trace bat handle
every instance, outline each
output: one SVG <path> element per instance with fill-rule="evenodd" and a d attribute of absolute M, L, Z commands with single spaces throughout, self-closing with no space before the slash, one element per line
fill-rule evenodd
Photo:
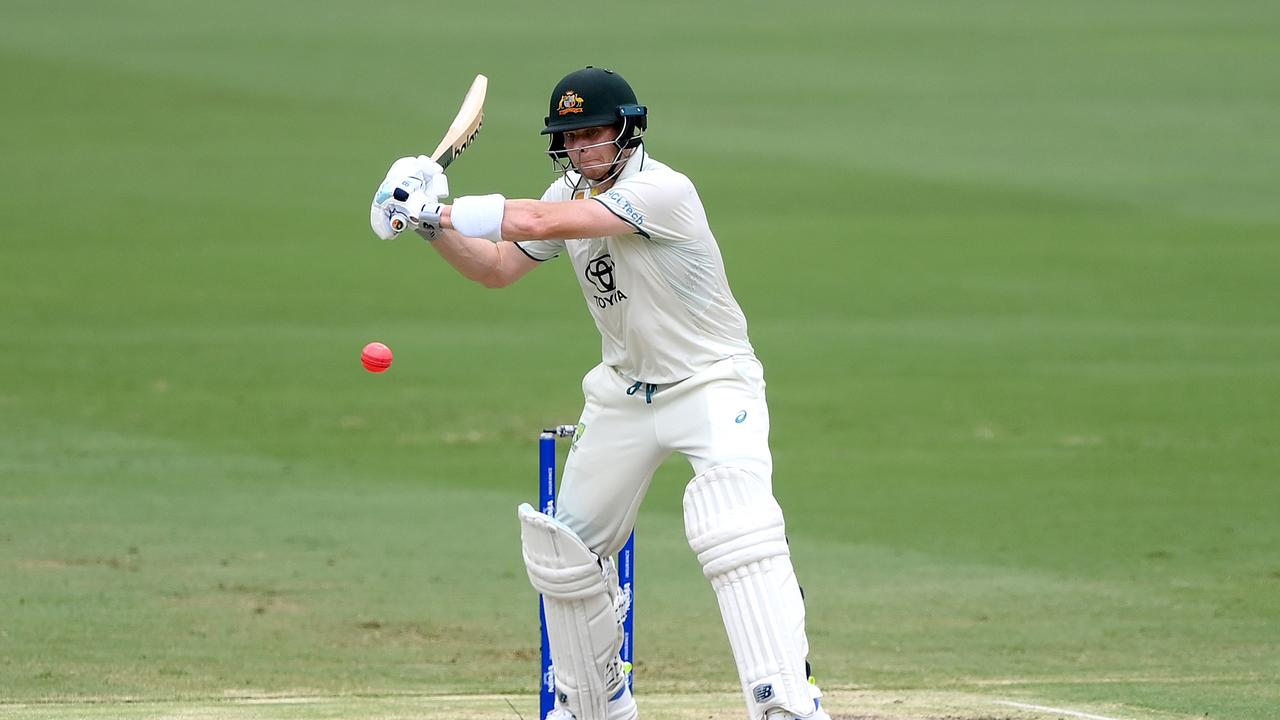
<path fill-rule="evenodd" d="M 392 230 L 398 233 L 403 231 L 408 225 L 408 217 L 402 213 L 397 212 L 393 212 L 389 219 L 389 224 Z"/>

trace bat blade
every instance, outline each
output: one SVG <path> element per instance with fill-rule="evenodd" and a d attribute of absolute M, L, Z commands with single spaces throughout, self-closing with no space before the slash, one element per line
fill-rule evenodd
<path fill-rule="evenodd" d="M 472 144 L 482 125 L 488 78 L 481 74 L 476 77 L 467 93 L 455 118 L 438 146 L 431 156 L 441 167 L 446 168 Z"/>

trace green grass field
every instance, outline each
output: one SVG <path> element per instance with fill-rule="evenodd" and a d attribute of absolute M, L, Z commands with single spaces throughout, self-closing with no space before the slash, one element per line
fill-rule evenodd
<path fill-rule="evenodd" d="M 810 610 L 812 660 L 835 715 L 901 718 L 1065 717 L 1001 701 L 1122 718 L 1275 718 L 1280 711 L 1280 11 L 1274 2 L 836 2 L 591 6 L 117 1 L 113 3 L 6 1 L 0 9 L 0 233 L 0 717 L 399 718 L 533 717 L 537 634 L 535 601 L 520 560 L 515 506 L 535 493 L 535 431 L 578 416 L 581 374 L 598 360 L 598 340 L 565 262 L 556 260 L 507 291 L 487 291 L 460 278 L 415 237 L 382 244 L 367 228 L 367 201 L 393 158 L 431 150 L 476 71 L 492 78 L 484 133 L 449 175 L 455 192 L 537 196 L 552 177 L 539 132 L 549 90 L 563 73 L 587 63 L 620 69 L 651 109 L 650 151 L 699 185 L 770 384 L 776 483 Z M 679 500 L 690 470 L 677 458 L 662 468 L 639 519 L 637 685 L 646 718 L 740 718 L 736 678 L 714 601 L 683 538 Z M 357 353 L 371 339 L 396 349 L 396 365 L 383 377 L 361 371 Z"/>

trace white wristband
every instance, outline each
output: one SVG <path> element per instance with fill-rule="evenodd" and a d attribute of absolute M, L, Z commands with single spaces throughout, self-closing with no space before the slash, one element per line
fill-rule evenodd
<path fill-rule="evenodd" d="M 463 235 L 487 239 L 493 242 L 498 242 L 502 240 L 501 230 L 505 207 L 505 197 L 499 193 L 481 196 L 464 196 L 456 199 L 451 209 L 451 223 L 454 229 Z"/>

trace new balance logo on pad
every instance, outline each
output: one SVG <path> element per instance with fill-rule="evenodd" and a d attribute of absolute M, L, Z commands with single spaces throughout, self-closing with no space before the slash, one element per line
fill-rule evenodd
<path fill-rule="evenodd" d="M 766 683 L 758 686 L 753 689 L 753 697 L 757 703 L 765 703 L 773 697 L 774 693 L 772 684 Z"/>

